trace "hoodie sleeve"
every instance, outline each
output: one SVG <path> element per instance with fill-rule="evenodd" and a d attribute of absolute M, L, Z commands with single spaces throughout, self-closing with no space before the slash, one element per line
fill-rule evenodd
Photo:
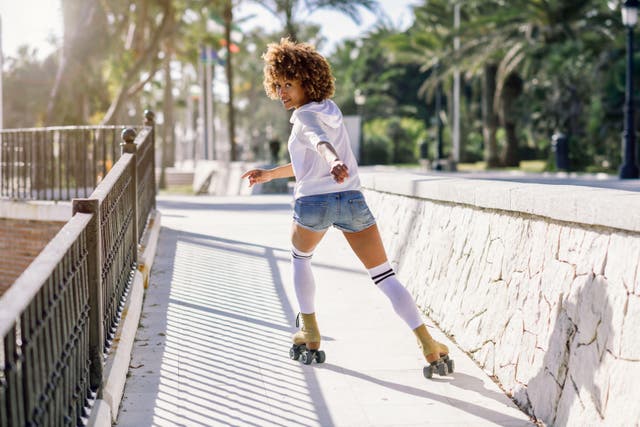
<path fill-rule="evenodd" d="M 323 141 L 330 142 L 325 130 L 322 125 L 322 121 L 320 119 L 319 114 L 309 111 L 302 111 L 297 114 L 297 118 L 302 125 L 301 132 L 304 137 L 302 140 L 309 143 L 309 147 L 316 151 L 318 143 Z"/>

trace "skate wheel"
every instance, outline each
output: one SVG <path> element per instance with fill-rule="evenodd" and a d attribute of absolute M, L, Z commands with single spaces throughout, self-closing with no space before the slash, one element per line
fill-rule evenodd
<path fill-rule="evenodd" d="M 314 358 L 312 353 L 309 351 L 304 351 L 301 356 L 301 360 L 303 364 L 308 365 L 312 363 L 313 359 Z"/>
<path fill-rule="evenodd" d="M 321 351 L 317 351 L 315 357 L 317 363 L 324 363 L 326 359 L 326 356 L 324 351 L 320 350 Z"/>
<path fill-rule="evenodd" d="M 450 374 L 454 372 L 455 365 L 454 361 L 447 356 L 445 360 L 448 370 Z"/>
<path fill-rule="evenodd" d="M 438 375 L 442 376 L 446 376 L 448 373 L 447 364 L 446 364 L 442 361 L 440 361 L 437 366 L 438 374 Z"/>
<path fill-rule="evenodd" d="M 423 367 L 423 374 L 425 378 L 430 379 L 433 377 L 433 366 L 430 365 L 428 366 Z"/>
<path fill-rule="evenodd" d="M 289 355 L 290 359 L 294 360 L 298 360 L 300 356 L 300 353 L 296 347 L 297 346 L 292 346 L 289 351 Z"/>

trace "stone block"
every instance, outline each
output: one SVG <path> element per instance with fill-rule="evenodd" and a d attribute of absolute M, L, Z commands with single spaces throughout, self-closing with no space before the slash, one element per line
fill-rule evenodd
<path fill-rule="evenodd" d="M 640 296 L 634 295 L 629 295 L 621 338 L 621 343 L 620 356 L 625 359 L 638 361 L 636 362 L 640 365 L 640 336 L 636 331 L 636 327 L 637 323 L 640 318 Z"/>
<path fill-rule="evenodd" d="M 637 274 L 638 265 L 640 261 L 640 238 L 629 233 L 623 232 L 613 232 L 610 237 L 610 242 L 608 250 L 607 263 L 605 267 L 605 276 L 609 282 L 619 282 L 623 283 L 630 293 L 635 291 L 638 279 Z"/>
<path fill-rule="evenodd" d="M 602 234 L 592 230 L 586 230 L 577 259 L 576 268 L 576 274 L 579 275 L 592 273 L 596 275 L 603 275 L 605 266 L 607 261 L 608 248 L 609 244 L 609 233 Z"/>
<path fill-rule="evenodd" d="M 606 380 L 598 381 L 600 391 L 606 398 L 603 415 L 604 419 L 599 421 L 601 426 L 610 425 L 638 425 L 640 418 L 640 405 L 638 405 L 638 386 L 637 379 L 640 378 L 640 364 L 637 360 L 633 361 L 623 359 L 619 359 L 609 353 L 605 353 L 601 365 L 602 372 L 606 375 Z"/>

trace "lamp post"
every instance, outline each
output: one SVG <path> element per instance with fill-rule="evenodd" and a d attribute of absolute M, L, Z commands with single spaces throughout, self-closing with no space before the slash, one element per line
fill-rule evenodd
<path fill-rule="evenodd" d="M 638 8 L 640 4 L 638 0 L 625 0 L 621 7 L 623 25 L 627 28 L 627 59 L 626 82 L 626 91 L 624 111 L 625 117 L 623 140 L 624 147 L 623 154 L 623 163 L 620 169 L 620 179 L 639 178 L 639 171 L 636 163 L 635 130 L 634 122 L 633 77 L 633 28 L 637 22 L 638 18 Z"/>
<path fill-rule="evenodd" d="M 359 154 L 359 163 L 363 162 L 364 151 L 363 124 L 364 119 L 363 115 L 364 105 L 366 102 L 366 95 L 359 89 L 354 90 L 354 101 L 357 107 L 357 111 L 359 118 L 359 144 L 358 148 Z"/>

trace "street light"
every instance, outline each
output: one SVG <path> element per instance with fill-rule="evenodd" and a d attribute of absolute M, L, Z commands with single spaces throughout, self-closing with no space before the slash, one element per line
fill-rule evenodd
<path fill-rule="evenodd" d="M 363 143 L 364 145 L 363 132 L 363 123 L 364 119 L 363 114 L 364 105 L 366 102 L 366 95 L 359 89 L 354 90 L 354 101 L 357 107 L 357 111 L 359 118 L 359 145 L 358 149 L 359 153 L 359 162 L 361 163 L 363 162 L 364 150 Z"/>
<path fill-rule="evenodd" d="M 634 121 L 633 90 L 633 28 L 637 22 L 638 18 L 638 8 L 640 4 L 638 0 L 625 0 L 621 8 L 623 25 L 627 28 L 627 58 L 626 87 L 625 104 L 624 108 L 625 120 L 623 138 L 624 149 L 623 154 L 623 163 L 620 169 L 620 179 L 639 178 L 639 171 L 636 162 L 635 131 Z"/>

